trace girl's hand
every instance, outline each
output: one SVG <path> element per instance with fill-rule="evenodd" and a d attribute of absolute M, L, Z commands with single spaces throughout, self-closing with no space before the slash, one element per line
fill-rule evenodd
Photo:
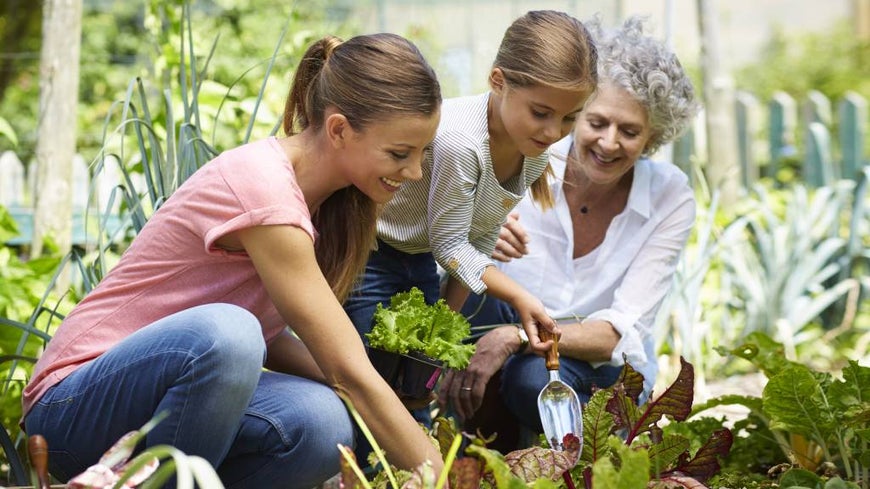
<path fill-rule="evenodd" d="M 515 258 L 520 258 L 528 253 L 527 245 L 529 241 L 527 233 L 519 222 L 519 213 L 513 212 L 508 215 L 507 220 L 500 230 L 499 237 L 492 255 L 493 259 L 504 262 L 508 262 Z"/>
<path fill-rule="evenodd" d="M 544 355 L 551 348 L 553 340 L 549 339 L 545 341 L 540 333 L 542 329 L 557 337 L 561 337 L 561 331 L 554 320 L 550 317 L 540 300 L 530 295 L 526 295 L 521 299 L 512 304 L 519 316 L 523 327 L 529 338 L 529 345 L 533 353 Z"/>

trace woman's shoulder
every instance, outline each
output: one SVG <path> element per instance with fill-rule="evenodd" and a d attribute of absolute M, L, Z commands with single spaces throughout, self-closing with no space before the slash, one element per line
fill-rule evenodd
<path fill-rule="evenodd" d="M 253 141 L 228 149 L 219 154 L 215 159 L 219 161 L 254 162 L 264 161 L 286 162 L 286 156 L 280 145 L 275 137 L 271 136 L 263 139 Z"/>
<path fill-rule="evenodd" d="M 645 173 L 652 183 L 660 185 L 673 186 L 689 186 L 689 181 L 688 176 L 683 169 L 674 164 L 660 160 L 648 159 L 639 159 L 636 164 L 636 169 L 642 173 Z"/>

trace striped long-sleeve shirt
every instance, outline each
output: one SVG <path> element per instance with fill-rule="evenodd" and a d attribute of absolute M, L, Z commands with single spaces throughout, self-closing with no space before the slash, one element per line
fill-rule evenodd
<path fill-rule="evenodd" d="M 444 101 L 437 135 L 423 161 L 423 178 L 415 182 L 405 182 L 398 193 L 385 207 L 378 221 L 378 235 L 385 242 L 399 250 L 408 253 L 432 252 L 435 259 L 445 270 L 475 293 L 482 293 L 487 289 L 481 278 L 486 267 L 493 264 L 490 257 L 494 249 L 500 228 L 509 212 L 516 206 L 532 183 L 545 172 L 548 161 L 547 151 L 537 157 L 525 158 L 521 173 L 502 184 L 498 182 L 493 170 L 487 120 L 487 107 L 490 93 L 450 99 Z"/>

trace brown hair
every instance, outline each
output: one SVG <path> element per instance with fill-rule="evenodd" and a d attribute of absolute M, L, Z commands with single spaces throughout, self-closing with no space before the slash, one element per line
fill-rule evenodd
<path fill-rule="evenodd" d="M 401 116 L 430 116 L 439 110 L 441 102 L 440 86 L 435 73 L 414 44 L 399 35 L 383 33 L 357 36 L 345 41 L 329 35 L 312 44 L 305 53 L 297 69 L 287 98 L 283 119 L 283 130 L 289 136 L 310 128 L 316 131 L 323 126 L 326 107 L 335 107 L 356 131 L 361 131 L 371 123 Z M 355 187 L 349 186 L 334 193 L 322 203 L 311 219 L 321 236 L 314 245 L 319 265 L 336 296 L 343 302 L 363 269 L 376 237 L 377 204 Z"/>
<path fill-rule="evenodd" d="M 564 12 L 549 10 L 537 10 L 528 12 L 514 21 L 506 30 L 492 68 L 499 68 L 510 86 L 517 87 L 544 86 L 562 89 L 592 92 L 597 85 L 597 50 L 588 30 L 580 21 Z M 554 174 L 548 164 L 547 170 L 531 185 L 532 198 L 545 209 L 554 206 L 548 183 L 548 175 Z"/>

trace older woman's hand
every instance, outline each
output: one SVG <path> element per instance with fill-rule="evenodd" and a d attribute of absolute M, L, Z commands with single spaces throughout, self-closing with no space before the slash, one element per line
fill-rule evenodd
<path fill-rule="evenodd" d="M 520 348 L 521 341 L 517 333 L 517 327 L 513 325 L 506 325 L 495 328 L 479 339 L 476 345 L 476 350 L 470 361 L 469 366 L 463 370 L 447 370 L 439 386 L 439 405 L 443 413 L 448 404 L 452 405 L 457 415 L 464 420 L 470 419 L 481 405 L 487 383 L 502 366 L 506 360 Z"/>

